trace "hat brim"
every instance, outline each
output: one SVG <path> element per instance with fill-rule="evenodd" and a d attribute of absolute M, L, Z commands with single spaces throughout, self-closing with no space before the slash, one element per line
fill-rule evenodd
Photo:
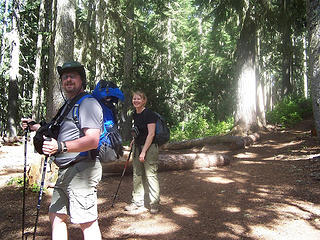
<path fill-rule="evenodd" d="M 60 65 L 59 67 L 58 65 L 57 70 L 60 76 L 64 73 L 67 72 L 75 71 L 79 73 L 79 75 L 81 71 L 82 73 L 82 68 L 80 67 L 73 67 L 65 68 L 63 69 Z"/>

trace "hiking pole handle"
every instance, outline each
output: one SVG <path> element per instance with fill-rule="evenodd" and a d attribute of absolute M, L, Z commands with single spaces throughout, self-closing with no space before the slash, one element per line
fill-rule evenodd
<path fill-rule="evenodd" d="M 28 122 L 28 120 L 26 119 L 22 121 L 24 124 L 28 124 L 27 125 L 25 129 L 24 128 L 25 132 L 29 132 L 27 131 L 31 132 L 31 128 L 30 127 L 36 124 L 36 122 L 32 120 L 33 121 Z"/>

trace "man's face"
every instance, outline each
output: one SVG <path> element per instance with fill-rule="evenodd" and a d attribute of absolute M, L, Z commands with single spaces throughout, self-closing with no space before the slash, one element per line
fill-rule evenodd
<path fill-rule="evenodd" d="M 74 71 L 69 71 L 71 72 L 66 72 L 62 74 L 61 78 L 62 82 L 62 86 L 64 90 L 69 97 L 72 97 L 78 94 L 80 91 L 82 87 L 82 81 L 80 76 L 78 72 Z"/>

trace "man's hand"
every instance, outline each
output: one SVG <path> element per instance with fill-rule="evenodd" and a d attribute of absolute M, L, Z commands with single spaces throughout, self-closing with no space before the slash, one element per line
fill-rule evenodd
<path fill-rule="evenodd" d="M 45 138 L 45 139 L 43 143 L 43 145 L 42 150 L 45 155 L 50 156 L 55 155 L 53 154 L 57 153 L 58 149 L 58 144 L 56 140 L 52 138 L 43 137 Z"/>
<path fill-rule="evenodd" d="M 24 131 L 25 130 L 28 128 L 31 131 L 36 131 L 40 128 L 40 124 L 38 124 L 33 120 L 29 118 L 22 118 L 21 121 L 21 125 Z"/>

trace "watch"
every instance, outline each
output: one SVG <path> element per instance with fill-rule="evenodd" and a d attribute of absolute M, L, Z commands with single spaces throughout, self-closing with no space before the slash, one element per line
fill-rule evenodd
<path fill-rule="evenodd" d="M 68 149 L 65 142 L 62 142 L 63 147 L 62 148 L 62 153 L 67 153 L 68 151 Z"/>

